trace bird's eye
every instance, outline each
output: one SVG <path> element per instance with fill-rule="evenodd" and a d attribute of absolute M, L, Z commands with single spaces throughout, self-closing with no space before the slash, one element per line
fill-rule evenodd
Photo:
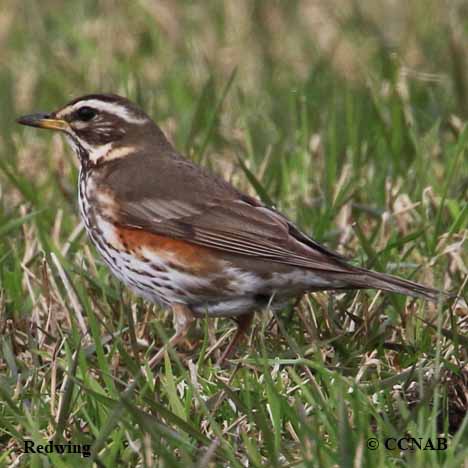
<path fill-rule="evenodd" d="M 76 118 L 82 121 L 89 121 L 94 118 L 97 113 L 98 112 L 94 109 L 90 107 L 84 106 L 86 107 L 82 107 L 76 111 Z"/>

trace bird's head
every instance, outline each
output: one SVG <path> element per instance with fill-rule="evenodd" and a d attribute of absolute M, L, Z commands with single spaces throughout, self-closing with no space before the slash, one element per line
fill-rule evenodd
<path fill-rule="evenodd" d="M 144 142 L 152 142 L 152 138 L 158 138 L 159 142 L 165 141 L 164 136 L 148 115 L 127 99 L 116 95 L 108 94 L 95 94 L 78 97 L 52 113 L 38 113 L 21 117 L 17 120 L 20 124 L 64 132 L 72 147 L 79 157 L 82 163 L 96 165 L 122 156 L 133 151 Z"/>

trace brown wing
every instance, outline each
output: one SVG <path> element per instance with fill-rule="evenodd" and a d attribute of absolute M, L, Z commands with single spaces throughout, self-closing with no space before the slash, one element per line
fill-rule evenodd
<path fill-rule="evenodd" d="M 173 200 L 164 202 L 145 199 L 135 203 L 127 203 L 121 208 L 120 216 L 122 226 L 148 230 L 156 234 L 165 235 L 212 248 L 301 267 L 332 271 L 343 272 L 344 266 L 335 257 L 313 249 L 291 235 L 291 226 L 275 213 L 264 207 L 252 206 L 241 200 L 231 201 L 224 200 L 201 207 L 183 204 L 179 201 Z"/>
<path fill-rule="evenodd" d="M 115 195 L 119 207 L 118 220 L 122 226 L 146 230 L 211 248 L 305 268 L 339 272 L 349 271 L 349 267 L 343 262 L 343 258 L 321 246 L 301 232 L 285 217 L 254 199 L 242 194 L 229 184 L 176 155 L 161 159 L 146 154 L 132 156 L 144 159 L 145 171 L 137 173 L 130 161 L 119 161 L 118 171 L 110 165 L 101 182 L 107 185 Z"/>

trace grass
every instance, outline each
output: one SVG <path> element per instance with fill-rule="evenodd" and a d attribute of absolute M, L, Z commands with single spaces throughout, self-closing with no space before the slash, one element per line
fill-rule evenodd
<path fill-rule="evenodd" d="M 467 118 L 466 9 L 462 2 L 452 2 L 449 8 L 434 0 L 409 2 L 403 9 L 386 2 L 267 2 L 254 1 L 190 3 L 181 1 L 141 2 L 82 1 L 63 9 L 61 2 L 5 1 L 1 9 L 0 134 L 0 464 L 7 466 L 113 466 L 433 466 L 464 467 L 468 458 L 467 271 L 468 195 Z M 154 372 L 146 364 L 172 330 L 171 314 L 130 294 L 103 266 L 79 225 L 76 201 L 77 163 L 59 136 L 18 127 L 16 115 L 55 108 L 77 95 L 98 91 L 116 91 L 138 102 L 159 123 L 179 150 L 232 181 L 237 187 L 275 205 L 311 235 L 363 265 L 461 293 L 459 303 L 440 306 L 375 292 L 308 295 L 298 305 L 275 315 L 269 310 L 258 313 L 248 339 L 230 363 L 221 369 L 213 364 L 235 328 L 229 320 L 199 320 L 189 343 L 177 353 L 171 352 Z M 91 456 L 23 453 L 25 439 L 47 444 L 49 440 L 90 445 Z M 400 450 L 383 442 L 408 436 L 426 441 L 447 438 L 447 450 Z M 370 437 L 379 440 L 378 449 L 368 449 Z"/>

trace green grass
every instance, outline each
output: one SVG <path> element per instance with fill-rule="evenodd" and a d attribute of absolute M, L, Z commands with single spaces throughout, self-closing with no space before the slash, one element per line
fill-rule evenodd
<path fill-rule="evenodd" d="M 6 0 L 0 9 L 0 106 L 0 458 L 1 466 L 80 466 L 93 462 L 101 466 L 421 466 L 459 467 L 468 459 L 467 271 L 468 197 L 468 86 L 466 6 L 459 2 L 415 1 L 391 8 L 386 2 L 239 1 L 235 2 L 101 2 L 15 2 Z M 53 110 L 79 94 L 113 91 L 135 100 L 158 122 L 180 151 L 232 181 L 237 187 L 275 205 L 315 238 L 366 266 L 461 293 L 460 303 L 440 306 L 375 292 L 308 295 L 297 306 L 274 315 L 268 310 L 258 313 L 248 339 L 224 368 L 213 365 L 235 328 L 229 320 L 199 320 L 188 345 L 170 354 L 154 372 L 146 364 L 172 330 L 171 314 L 131 295 L 106 269 L 77 225 L 77 162 L 60 137 L 17 126 L 15 117 L 29 112 Z M 25 439 L 90 444 L 92 456 L 22 454 Z M 384 439 L 407 437 L 427 439 L 447 438 L 447 450 L 386 450 Z M 371 436 L 381 443 L 375 451 L 366 447 Z"/>

